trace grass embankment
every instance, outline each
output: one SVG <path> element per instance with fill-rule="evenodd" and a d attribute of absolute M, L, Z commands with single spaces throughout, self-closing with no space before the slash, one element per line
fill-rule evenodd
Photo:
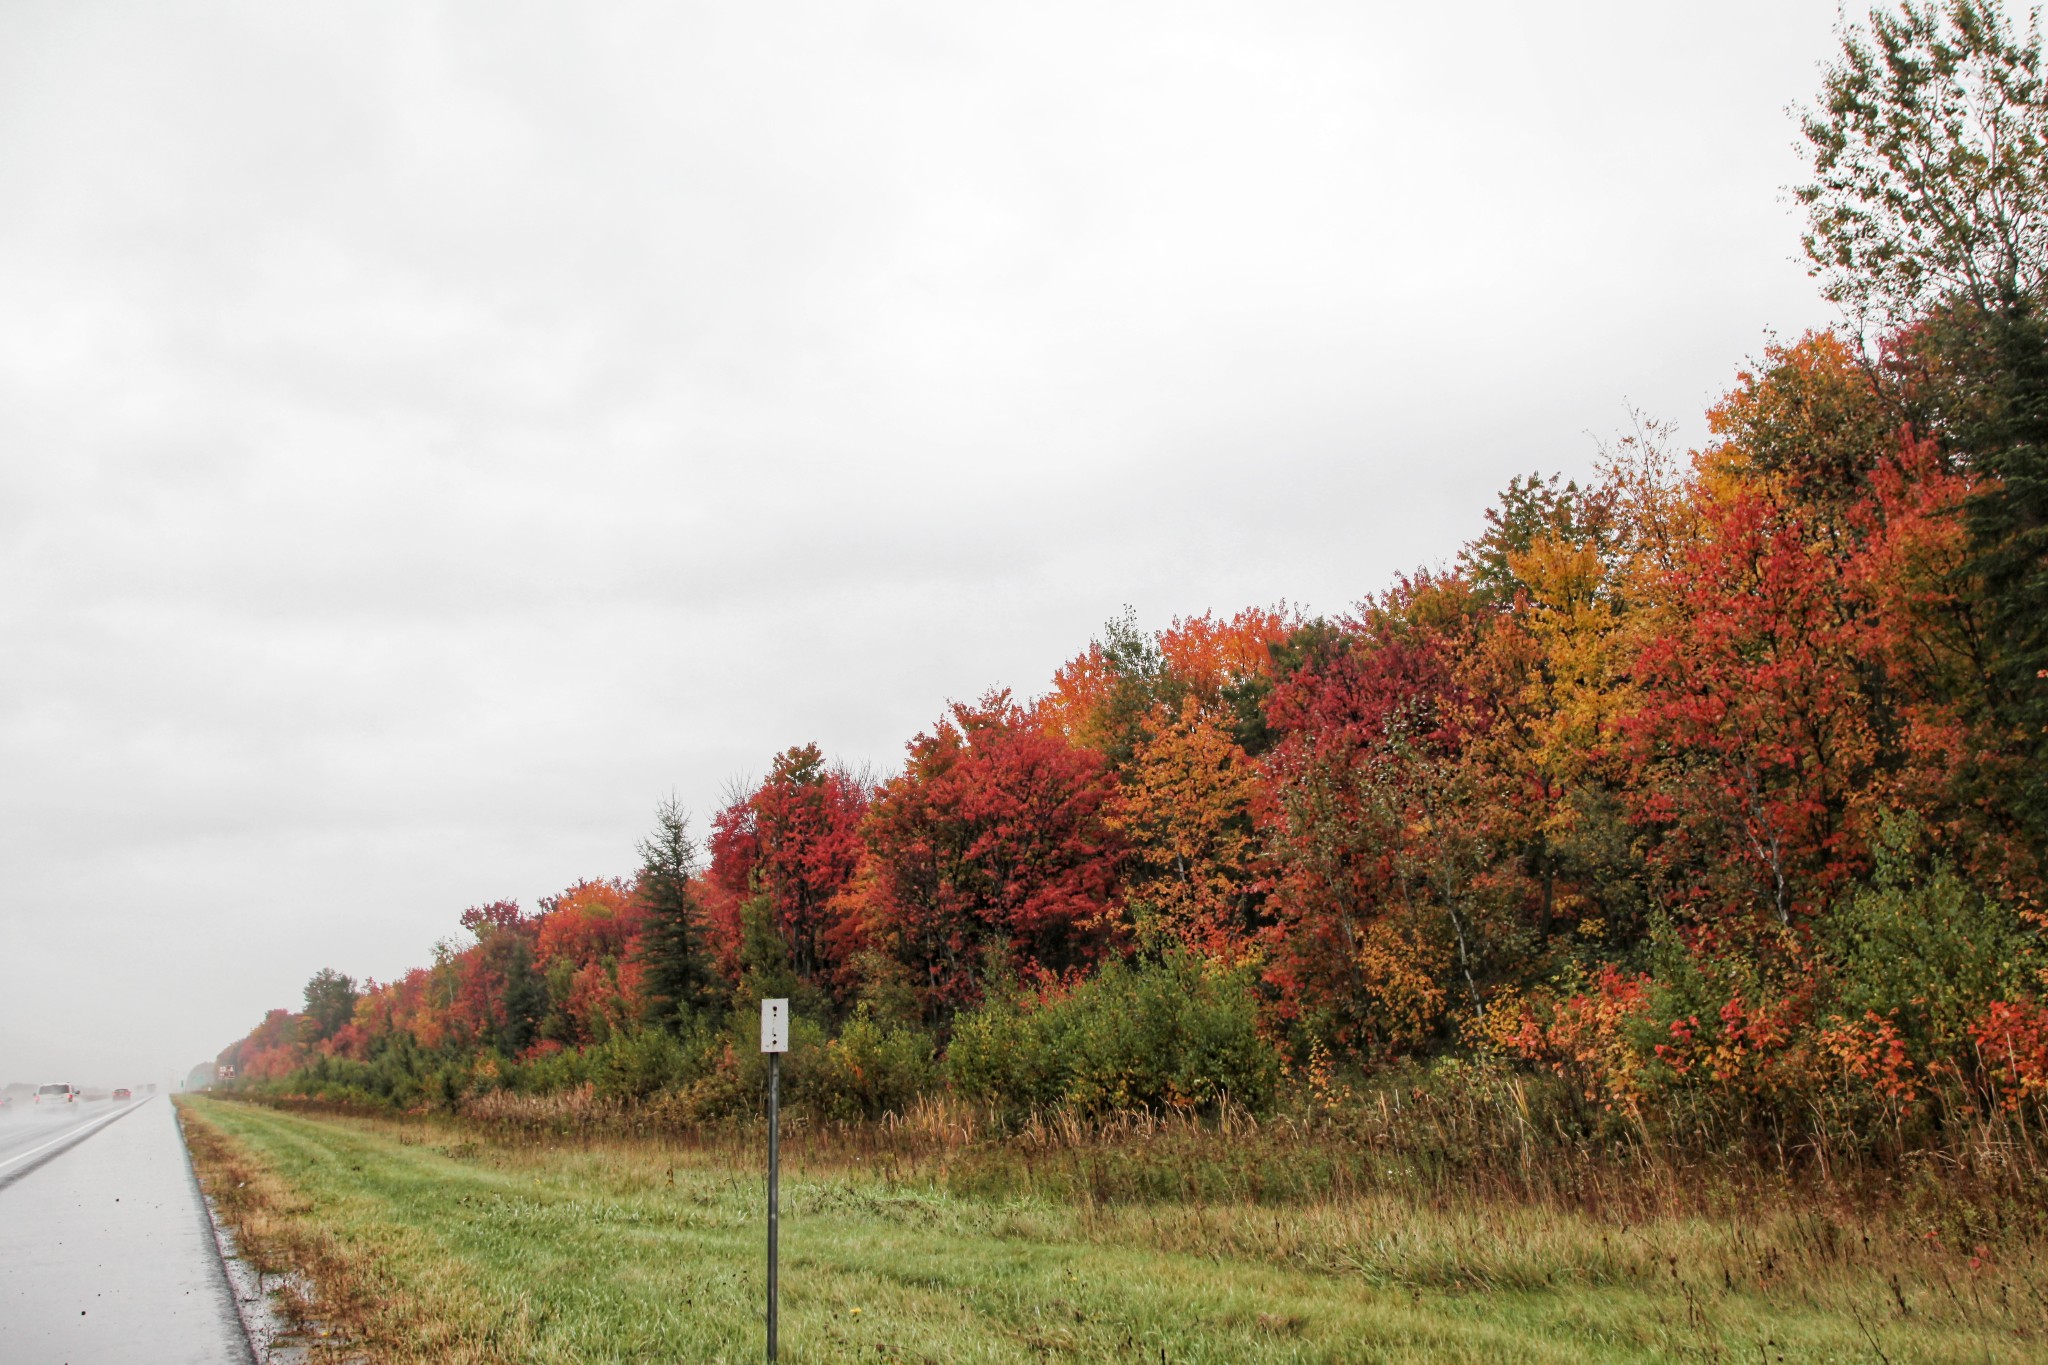
<path fill-rule="evenodd" d="M 1790 1201 L 1712 1216 L 1600 1213 L 1486 1199 L 1416 1199 L 1391 1191 L 1285 1206 L 1239 1202 L 1122 1204 L 973 1194 L 941 1167 L 892 1161 L 886 1174 L 830 1154 L 809 1162 L 798 1138 L 785 1173 L 783 1347 L 787 1361 L 1177 1361 L 1591 1362 L 1661 1360 L 1928 1362 L 2041 1360 L 2048 1351 L 2042 1269 L 2030 1244 L 2015 1240 L 1987 1256 L 1883 1224 L 1860 1228 L 1812 1203 Z M 764 1220 L 759 1167 L 720 1149 L 652 1139 L 517 1141 L 446 1123 L 314 1116 L 204 1099 L 184 1104 L 198 1160 L 261 1256 L 308 1271 L 318 1284 L 317 1312 L 386 1361 L 750 1361 L 760 1358 Z"/>

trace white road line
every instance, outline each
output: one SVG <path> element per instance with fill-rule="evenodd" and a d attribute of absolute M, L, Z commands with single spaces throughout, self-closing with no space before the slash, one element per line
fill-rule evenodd
<path fill-rule="evenodd" d="M 0 1161 L 0 1170 L 23 1161 L 50 1148 L 72 1140 L 81 1138 L 98 1127 L 106 1124 L 130 1111 L 129 1109 L 121 1109 L 102 1116 L 88 1124 L 69 1131 L 28 1151 Z"/>

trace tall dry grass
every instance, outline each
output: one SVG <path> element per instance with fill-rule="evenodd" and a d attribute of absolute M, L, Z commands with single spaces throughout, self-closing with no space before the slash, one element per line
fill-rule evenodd
<path fill-rule="evenodd" d="M 1613 1221 L 1768 1212 L 1792 1201 L 1959 1246 L 2048 1240 L 2048 1163 L 2026 1113 L 1958 1106 L 1931 1130 L 1873 1145 L 1865 1128 L 1819 1115 L 1797 1128 L 1762 1123 L 1732 1137 L 1725 1116 L 1699 1115 L 1653 1122 L 1594 1109 L 1546 1078 L 1500 1071 L 1384 1078 L 1367 1086 L 1294 1089 L 1276 1112 L 1259 1117 L 1228 1103 L 1209 1113 L 1134 1111 L 1094 1117 L 1065 1109 L 1014 1114 L 938 1091 L 876 1121 L 827 1121 L 798 1108 L 784 1112 L 785 1150 L 799 1169 L 823 1173 L 856 1169 L 904 1185 L 933 1184 L 965 1196 L 1054 1200 L 1088 1206 L 1163 1204 L 1249 1206 L 1343 1203 L 1386 1194 L 1441 1206 L 1472 1199 L 1491 1207 L 1538 1206 Z M 709 1161 L 751 1161 L 761 1142 L 761 1120 L 704 1123 L 679 1096 L 635 1102 L 602 1096 L 585 1086 L 543 1095 L 494 1090 L 464 1099 L 457 1111 L 416 1116 L 510 1145 L 596 1145 L 619 1139 L 652 1141 Z M 279 1107 L 337 1113 L 322 1101 L 271 1099 Z"/>

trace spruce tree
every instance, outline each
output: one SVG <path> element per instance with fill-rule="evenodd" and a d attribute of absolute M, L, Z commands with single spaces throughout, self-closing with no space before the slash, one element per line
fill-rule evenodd
<path fill-rule="evenodd" d="M 702 912 L 690 882 L 697 866 L 697 849 L 687 830 L 688 815 L 673 796 L 658 805 L 656 830 L 640 844 L 639 893 L 649 915 L 641 946 L 649 1021 L 673 1033 L 683 1033 L 694 1020 L 715 1021 L 723 993 L 708 958 Z"/>

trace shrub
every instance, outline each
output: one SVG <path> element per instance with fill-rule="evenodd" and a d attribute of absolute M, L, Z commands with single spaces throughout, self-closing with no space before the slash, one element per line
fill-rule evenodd
<path fill-rule="evenodd" d="M 1651 1006 L 1648 977 L 1624 972 L 1606 963 L 1592 981 L 1571 978 L 1561 988 L 1532 992 L 1526 999 L 1507 992 L 1469 1030 L 1484 1049 L 1533 1063 L 1566 1080 L 1586 1102 L 1633 1115 L 1640 1113 L 1646 1053 L 1639 1040 Z"/>
<path fill-rule="evenodd" d="M 957 1017 L 943 1067 L 950 1088 L 965 1098 L 988 1101 L 1017 1112 L 1057 1102 L 1060 1095 L 1055 1063 L 1049 1053 L 1049 1029 L 1044 1018 L 1025 1013 L 1014 1000 L 993 1000 L 979 1009 Z"/>
<path fill-rule="evenodd" d="M 801 1059 L 799 1098 L 826 1119 L 880 1118 L 885 1113 L 902 1112 L 913 1100 L 931 1089 L 936 1080 L 933 1039 L 921 1030 L 901 1024 L 886 1026 L 876 1021 L 867 1005 L 860 1006 L 837 1038 L 822 1043 Z"/>
<path fill-rule="evenodd" d="M 649 1028 L 614 1034 L 606 1043 L 586 1050 L 583 1056 L 590 1080 L 600 1098 L 638 1100 L 666 1090 L 679 1089 L 703 1073 L 703 1061 L 684 1041 L 661 1029 Z"/>
<path fill-rule="evenodd" d="M 1874 884 L 1827 918 L 1822 928 L 1822 950 L 1831 974 L 1832 1013 L 1847 1021 L 1886 1021 L 1917 1068 L 1931 1076 L 1967 1072 L 1973 1052 L 1972 1029 L 1993 1001 L 2014 999 L 2030 985 L 2039 958 L 2034 934 L 2011 907 L 1981 894 L 1946 867 L 1937 867 L 1929 877 L 1916 878 L 1894 858 L 1881 855 Z"/>
<path fill-rule="evenodd" d="M 590 1051 L 557 1047 L 538 1046 L 519 1062 L 505 1068 L 504 1079 L 507 1088 L 523 1094 L 541 1095 L 574 1089 L 591 1079 Z"/>
<path fill-rule="evenodd" d="M 1972 1029 L 1994 1097 L 2007 1111 L 2018 1110 L 2024 1103 L 2048 1101 L 2048 1009 L 2031 999 L 2014 1002 L 1994 1002 Z"/>
<path fill-rule="evenodd" d="M 1062 996 L 1034 1005 L 1001 999 L 958 1019 L 946 1062 L 946 1076 L 959 1094 L 1017 1112 L 1040 1106 L 1063 1106 L 1094 1114 L 1126 1109 L 1213 1111 L 1226 1099 L 1257 1112 L 1270 1106 L 1278 1070 L 1275 1052 L 1257 1035 L 1255 1007 L 1244 972 L 1219 972 L 1196 960 L 1178 956 L 1136 968 L 1114 963 Z"/>

